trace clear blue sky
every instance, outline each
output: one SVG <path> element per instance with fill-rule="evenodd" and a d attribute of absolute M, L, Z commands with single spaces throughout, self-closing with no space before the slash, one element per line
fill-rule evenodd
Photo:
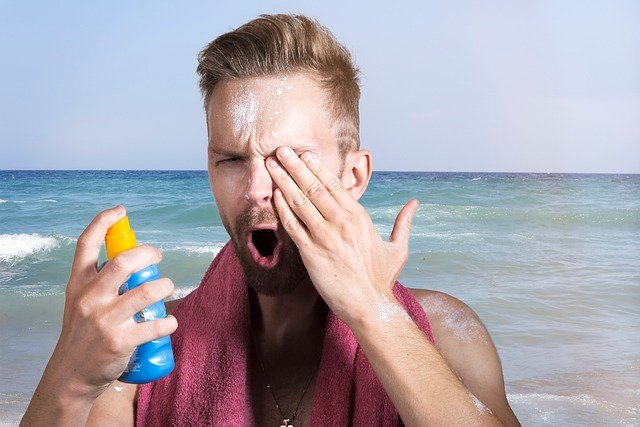
<path fill-rule="evenodd" d="M 640 173 L 640 1 L 608 1 L 394 2 L 353 4 L 344 0 L 315 2 L 116 2 L 1 2 L 0 18 L 0 169 L 206 169 L 206 130 L 195 70 L 197 53 L 208 41 L 263 13 L 301 12 L 322 22 L 351 50 L 362 72 L 361 127 L 362 146 L 373 152 L 375 170 L 587 172 Z"/>

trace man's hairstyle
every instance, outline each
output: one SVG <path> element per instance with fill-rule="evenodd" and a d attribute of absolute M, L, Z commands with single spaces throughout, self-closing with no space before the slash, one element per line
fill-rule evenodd
<path fill-rule="evenodd" d="M 262 15 L 234 30 L 220 36 L 207 45 L 199 54 L 197 72 L 200 77 L 200 87 L 204 100 L 204 106 L 207 111 L 212 92 L 219 82 L 229 79 L 265 76 L 303 72 L 309 73 L 328 93 L 330 116 L 333 120 L 333 129 L 338 140 L 338 149 L 343 160 L 347 152 L 359 149 L 359 111 L 358 107 L 360 95 L 358 71 L 353 62 L 349 51 L 337 41 L 330 31 L 316 21 L 301 15 Z"/>

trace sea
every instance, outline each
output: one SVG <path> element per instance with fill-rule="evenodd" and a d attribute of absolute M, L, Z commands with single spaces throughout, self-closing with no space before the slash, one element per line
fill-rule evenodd
<path fill-rule="evenodd" d="M 398 279 L 407 287 L 433 289 L 453 295 L 474 309 L 490 333 L 501 360 L 508 399 L 522 425 L 587 426 L 639 426 L 640 391 L 640 175 L 592 174 L 374 172 L 368 189 L 360 200 L 383 238 L 387 239 L 400 208 L 413 197 L 422 201 L 411 230 L 409 259 Z M 229 239 L 219 217 L 205 171 L 0 171 L 0 425 L 18 425 L 60 335 L 65 289 L 78 236 L 98 212 L 119 204 L 125 205 L 139 242 L 154 245 L 163 251 L 162 275 L 171 278 L 177 288 L 172 299 L 186 296 L 196 288 L 214 256 Z M 103 246 L 99 259 L 106 260 Z"/>

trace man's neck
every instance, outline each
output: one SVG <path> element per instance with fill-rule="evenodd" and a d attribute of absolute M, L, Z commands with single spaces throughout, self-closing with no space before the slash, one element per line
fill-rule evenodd
<path fill-rule="evenodd" d="M 249 287 L 249 296 L 252 332 L 264 353 L 277 354 L 294 349 L 299 350 L 303 353 L 313 353 L 318 350 L 318 343 L 321 350 L 328 307 L 311 282 L 298 285 L 291 293 L 277 296 L 270 296 L 256 293 L 253 289 Z"/>

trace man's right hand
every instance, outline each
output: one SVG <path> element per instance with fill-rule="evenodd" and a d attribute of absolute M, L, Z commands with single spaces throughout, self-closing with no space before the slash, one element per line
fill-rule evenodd
<path fill-rule="evenodd" d="M 150 245 L 142 245 L 120 253 L 111 260 L 98 272 L 97 265 L 100 249 L 108 229 L 127 214 L 123 206 L 100 212 L 81 234 L 78 239 L 69 281 L 67 287 L 62 330 L 56 347 L 22 421 L 26 425 L 30 421 L 44 420 L 45 412 L 51 411 L 48 418 L 50 422 L 56 419 L 67 419 L 69 414 L 62 414 L 63 407 L 78 408 L 80 418 L 74 421 L 86 420 L 91 403 L 115 380 L 123 373 L 136 346 L 173 333 L 177 328 L 177 320 L 172 316 L 136 324 L 132 316 L 144 308 L 172 294 L 175 287 L 170 279 L 163 278 L 145 283 L 122 295 L 118 296 L 118 288 L 135 272 L 161 261 L 163 255 Z"/>

